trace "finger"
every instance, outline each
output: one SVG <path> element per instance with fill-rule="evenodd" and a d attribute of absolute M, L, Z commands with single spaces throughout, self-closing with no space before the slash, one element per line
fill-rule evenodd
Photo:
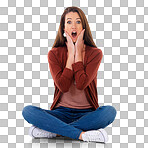
<path fill-rule="evenodd" d="M 78 34 L 80 35 L 84 33 L 85 29 L 84 29 Z"/>
<path fill-rule="evenodd" d="M 66 31 L 65 31 L 68 36 L 70 36 L 68 32 Z"/>
<path fill-rule="evenodd" d="M 81 32 L 81 36 L 83 36 L 85 31 L 85 30 L 84 28 Z"/>
<path fill-rule="evenodd" d="M 84 36 L 85 29 L 83 30 L 83 34 Z"/>
<path fill-rule="evenodd" d="M 70 42 L 70 39 L 68 34 L 66 34 L 67 43 L 68 42 Z"/>
<path fill-rule="evenodd" d="M 66 32 L 65 30 L 66 38 L 68 35 L 67 30 Z"/>
<path fill-rule="evenodd" d="M 82 39 L 83 41 L 83 37 L 85 29 L 83 29 L 78 36 L 78 38 Z"/>
<path fill-rule="evenodd" d="M 68 43 L 73 43 L 73 41 L 71 37 L 67 31 L 65 31 L 66 35 L 66 36 Z"/>
<path fill-rule="evenodd" d="M 70 42 L 70 37 L 67 31 L 65 31 L 65 33 L 68 41 L 69 40 Z"/>
<path fill-rule="evenodd" d="M 84 28 L 81 32 L 83 33 L 85 30 Z"/>
<path fill-rule="evenodd" d="M 73 43 L 71 36 L 68 35 L 68 38 L 69 42 Z"/>

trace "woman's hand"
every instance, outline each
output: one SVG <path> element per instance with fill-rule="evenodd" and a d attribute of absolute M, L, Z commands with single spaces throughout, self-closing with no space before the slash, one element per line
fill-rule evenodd
<path fill-rule="evenodd" d="M 67 42 L 65 42 L 68 50 L 68 55 L 76 56 L 75 55 L 75 47 L 71 38 L 67 31 L 65 31 Z"/>
<path fill-rule="evenodd" d="M 82 53 L 82 50 L 83 52 L 85 45 L 84 47 L 84 42 L 83 37 L 85 29 L 84 28 L 78 36 L 76 43 L 75 42 L 76 53 Z"/>

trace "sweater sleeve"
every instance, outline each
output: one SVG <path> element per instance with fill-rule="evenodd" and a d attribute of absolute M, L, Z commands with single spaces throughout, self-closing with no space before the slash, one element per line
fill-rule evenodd
<path fill-rule="evenodd" d="M 96 75 L 100 64 L 103 56 L 102 52 L 99 48 L 99 50 L 97 50 L 94 52 L 93 53 L 88 59 L 89 59 L 85 69 L 84 70 L 84 66 L 82 61 L 78 61 L 78 62 L 72 64 L 72 66 L 74 73 L 76 84 L 77 89 L 83 90 L 84 89 L 92 82 Z"/>
<path fill-rule="evenodd" d="M 63 91 L 63 93 L 68 91 L 72 82 L 73 76 L 73 71 L 70 69 L 65 67 L 64 70 L 61 68 L 61 65 L 54 53 L 50 50 L 48 53 L 48 60 L 50 71 L 51 74 L 54 81 L 56 85 L 59 89 L 62 93 Z"/>

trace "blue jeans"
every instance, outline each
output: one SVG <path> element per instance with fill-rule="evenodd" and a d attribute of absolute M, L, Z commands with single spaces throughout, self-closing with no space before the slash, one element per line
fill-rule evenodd
<path fill-rule="evenodd" d="M 69 137 L 73 139 L 77 139 L 78 140 L 80 135 L 82 131 L 96 130 L 102 128 L 104 128 L 113 122 L 117 113 L 115 108 L 109 105 L 105 106 L 101 106 L 96 109 L 95 111 L 92 109 L 79 109 L 69 108 L 61 106 L 53 110 L 48 110 L 37 107 L 32 105 L 28 105 L 23 108 L 22 114 L 25 120 L 29 123 L 41 129 L 63 136 Z"/>

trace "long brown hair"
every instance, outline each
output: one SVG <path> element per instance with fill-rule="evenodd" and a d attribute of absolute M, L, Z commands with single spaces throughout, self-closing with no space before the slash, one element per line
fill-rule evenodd
<path fill-rule="evenodd" d="M 84 13 L 80 8 L 73 6 L 71 7 L 67 7 L 64 11 L 61 17 L 60 24 L 56 38 L 52 47 L 52 48 L 62 46 L 66 46 L 65 42 L 67 41 L 66 37 L 63 36 L 64 31 L 65 19 L 66 14 L 70 12 L 77 12 L 80 17 L 80 18 L 82 22 L 82 28 L 85 29 L 84 36 L 83 35 L 84 44 L 88 45 L 92 47 L 97 47 L 94 42 L 92 36 L 90 28 L 86 17 Z"/>

